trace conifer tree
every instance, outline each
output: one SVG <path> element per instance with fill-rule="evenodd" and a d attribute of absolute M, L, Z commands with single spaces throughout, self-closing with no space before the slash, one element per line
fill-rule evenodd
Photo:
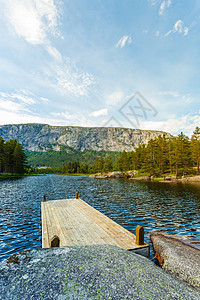
<path fill-rule="evenodd" d="M 98 156 L 96 159 L 95 167 L 95 171 L 98 172 L 102 172 L 103 170 L 104 165 L 104 161 L 102 156 Z"/>
<path fill-rule="evenodd" d="M 191 140 L 191 154 L 193 162 L 196 164 L 197 168 L 197 172 L 199 175 L 200 158 L 200 128 L 198 127 L 196 127 L 195 131 L 193 133 Z"/>
<path fill-rule="evenodd" d="M 110 156 L 108 156 L 104 158 L 104 169 L 103 167 L 104 172 L 108 172 L 112 171 L 113 167 L 112 164 L 112 160 Z"/>
<path fill-rule="evenodd" d="M 157 141 L 152 139 L 148 142 L 146 149 L 146 157 L 145 161 L 144 170 L 148 171 L 151 174 L 149 175 L 153 175 L 155 174 L 156 164 L 157 147 Z"/>
<path fill-rule="evenodd" d="M 4 141 L 2 137 L 0 135 L 0 173 L 4 172 L 3 171 L 4 163 Z"/>

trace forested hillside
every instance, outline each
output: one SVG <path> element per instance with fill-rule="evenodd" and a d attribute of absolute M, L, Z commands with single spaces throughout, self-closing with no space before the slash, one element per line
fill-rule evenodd
<path fill-rule="evenodd" d="M 62 167 L 68 163 L 71 162 L 78 162 L 86 164 L 93 165 L 95 164 L 96 157 L 105 157 L 109 155 L 112 159 L 114 161 L 120 154 L 120 152 L 97 151 L 92 150 L 78 151 L 73 149 L 69 149 L 61 151 L 48 151 L 44 152 L 32 151 L 25 151 L 28 160 L 28 164 L 33 167 L 47 167 L 58 168 Z"/>

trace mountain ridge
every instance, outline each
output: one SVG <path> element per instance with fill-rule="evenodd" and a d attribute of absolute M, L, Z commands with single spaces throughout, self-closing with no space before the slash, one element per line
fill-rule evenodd
<path fill-rule="evenodd" d="M 98 151 L 113 151 L 120 152 L 124 150 L 127 151 L 133 151 L 141 144 L 146 144 L 151 139 L 165 135 L 171 138 L 171 134 L 162 131 L 148 130 L 135 129 L 119 127 L 92 127 L 70 126 L 55 126 L 39 123 L 27 123 L 25 124 L 14 124 L 0 125 L 0 134 L 5 140 L 16 139 L 23 145 L 25 150 L 34 151 L 45 152 L 50 150 L 55 151 L 67 150 L 69 148 L 81 151 L 88 150 L 88 149 Z"/>

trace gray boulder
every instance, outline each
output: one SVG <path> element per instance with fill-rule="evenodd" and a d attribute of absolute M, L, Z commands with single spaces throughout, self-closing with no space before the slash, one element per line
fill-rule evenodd
<path fill-rule="evenodd" d="M 187 244 L 183 241 L 178 238 L 173 237 L 156 232 L 152 232 L 150 235 L 151 240 L 153 244 L 154 251 L 159 254 L 162 261 L 161 265 L 163 269 L 164 269 L 170 273 L 185 281 L 196 288 L 200 290 L 200 251 L 196 248 L 192 247 L 192 244 Z"/>
<path fill-rule="evenodd" d="M 95 245 L 94 246 L 55 248 L 28 251 L 19 253 L 4 261 L 0 265 L 0 299 L 56 299 L 60 300 L 65 299 L 101 299 L 105 300 L 110 299 L 167 299 L 200 299 L 200 293 L 169 275 L 164 271 L 146 258 L 114 246 L 104 245 Z"/>

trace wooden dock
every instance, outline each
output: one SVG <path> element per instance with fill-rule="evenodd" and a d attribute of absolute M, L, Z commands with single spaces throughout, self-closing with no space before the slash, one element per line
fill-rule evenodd
<path fill-rule="evenodd" d="M 68 246 L 77 246 L 94 245 L 107 244 L 116 246 L 139 253 L 146 256 L 149 256 L 149 245 L 144 242 L 144 228 L 138 225 L 136 232 L 136 236 L 83 201 L 76 195 L 77 198 L 69 199 L 46 201 L 46 197 L 43 198 L 43 202 L 41 203 L 42 223 L 42 248 L 49 248 L 56 245 L 61 247 Z"/>

